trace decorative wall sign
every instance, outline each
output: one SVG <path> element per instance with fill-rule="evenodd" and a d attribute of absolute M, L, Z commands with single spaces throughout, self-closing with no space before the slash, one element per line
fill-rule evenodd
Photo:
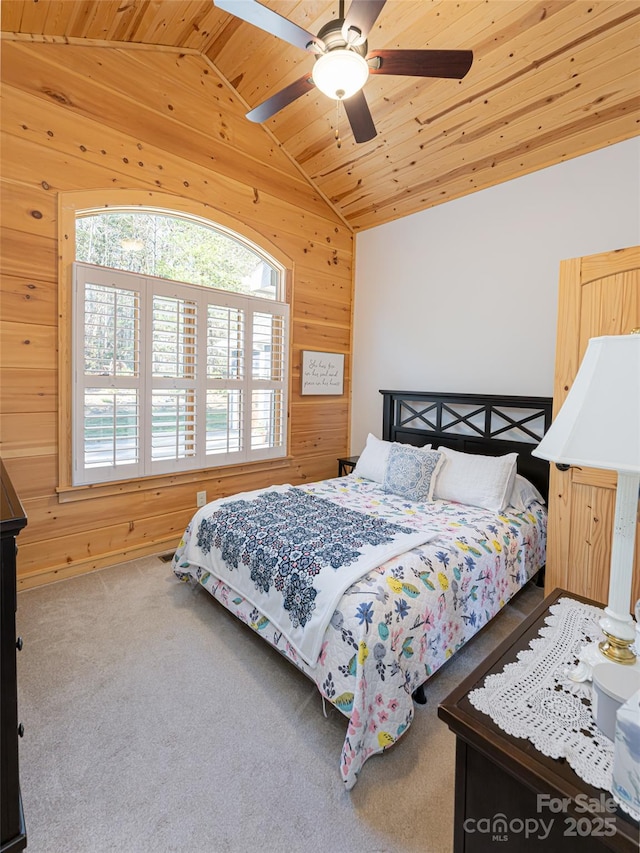
<path fill-rule="evenodd" d="M 343 391 L 344 359 L 344 354 L 309 351 L 302 351 L 301 395 L 341 395 Z"/>

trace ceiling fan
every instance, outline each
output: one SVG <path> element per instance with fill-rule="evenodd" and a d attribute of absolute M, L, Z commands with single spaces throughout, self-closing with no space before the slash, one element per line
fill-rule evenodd
<path fill-rule="evenodd" d="M 213 0 L 215 6 L 291 44 L 315 55 L 316 60 L 312 71 L 280 90 L 247 113 L 247 118 L 258 123 L 263 122 L 307 92 L 316 87 L 329 97 L 342 102 L 356 142 L 366 142 L 376 137 L 376 129 L 362 88 L 370 74 L 378 74 L 462 79 L 472 66 L 473 54 L 471 50 L 438 50 L 412 49 L 368 50 L 367 37 L 387 0 L 352 0 L 345 17 L 344 0 L 340 0 L 338 18 L 326 24 L 314 35 L 255 0 Z"/>

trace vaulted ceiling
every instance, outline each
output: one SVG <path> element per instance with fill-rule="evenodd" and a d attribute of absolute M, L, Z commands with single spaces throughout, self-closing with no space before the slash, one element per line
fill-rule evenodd
<path fill-rule="evenodd" d="M 630 0 L 540 0 L 388 0 L 369 35 L 369 48 L 472 49 L 474 57 L 470 72 L 461 80 L 371 75 L 363 88 L 378 134 L 369 142 L 356 144 L 343 111 L 338 119 L 336 103 L 312 88 L 262 125 L 354 230 L 371 227 L 637 135 L 640 103 L 640 3 Z M 101 44 L 131 42 L 200 53 L 249 110 L 312 69 L 313 56 L 215 7 L 210 0 L 2 0 L 2 31 L 51 40 L 95 40 Z M 338 0 L 262 0 L 263 4 L 312 33 L 339 15 Z M 340 148 L 335 139 L 336 121 L 341 138 Z"/>

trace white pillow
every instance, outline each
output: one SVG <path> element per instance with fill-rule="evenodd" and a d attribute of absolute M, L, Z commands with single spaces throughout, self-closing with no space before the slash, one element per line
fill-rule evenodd
<path fill-rule="evenodd" d="M 387 441 L 382 440 L 369 433 L 367 439 L 366 444 L 355 466 L 354 473 L 356 475 L 373 481 L 382 484 L 386 467 L 387 461 L 392 443 Z"/>
<path fill-rule="evenodd" d="M 444 455 L 436 450 L 425 451 L 424 449 L 398 443 L 393 443 L 389 453 L 383 483 L 384 492 L 395 494 L 413 501 L 433 501 L 433 492 L 438 472 L 444 461 Z"/>
<path fill-rule="evenodd" d="M 409 446 L 398 442 L 391 442 L 382 440 L 369 433 L 367 439 L 365 447 L 360 456 L 353 472 L 357 476 L 361 477 L 383 484 L 387 462 L 390 450 L 393 445 L 402 447 Z M 431 449 L 430 444 L 419 449 L 424 450 Z"/>
<path fill-rule="evenodd" d="M 541 504 L 545 504 L 545 500 L 536 487 L 523 476 L 517 474 L 515 480 L 511 495 L 509 502 L 509 506 L 520 512 L 524 512 L 529 509 L 532 503 L 537 502 Z"/>
<path fill-rule="evenodd" d="M 512 492 L 516 474 L 517 453 L 511 453 L 504 456 L 497 457 L 459 452 L 445 447 L 439 447 L 445 456 L 446 461 L 437 478 L 434 497 L 437 499 L 448 500 L 485 508 L 498 512 L 502 511 L 507 505 Z"/>

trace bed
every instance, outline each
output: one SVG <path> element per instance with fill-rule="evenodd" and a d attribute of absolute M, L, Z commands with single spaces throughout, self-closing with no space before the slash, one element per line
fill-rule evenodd
<path fill-rule="evenodd" d="M 415 701 L 424 699 L 424 683 L 544 567 L 546 544 L 546 498 L 548 490 L 548 463 L 530 455 L 551 422 L 551 398 L 383 391 L 383 439 L 370 435 L 352 474 L 311 484 L 277 486 L 215 500 L 194 515 L 175 554 L 172 568 L 179 579 L 200 585 L 313 680 L 323 698 L 349 718 L 339 766 L 347 790 L 353 787 L 367 758 L 391 747 L 411 725 Z"/>

